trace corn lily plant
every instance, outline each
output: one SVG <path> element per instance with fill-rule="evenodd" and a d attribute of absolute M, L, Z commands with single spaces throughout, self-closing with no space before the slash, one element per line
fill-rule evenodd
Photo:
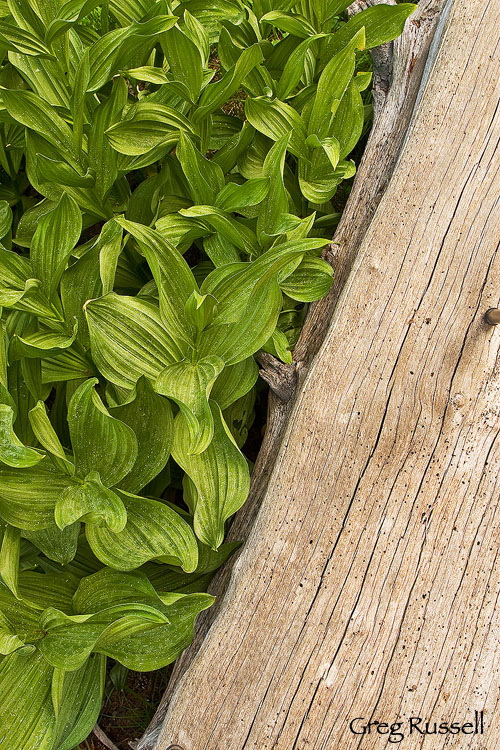
<path fill-rule="evenodd" d="M 190 642 L 196 616 L 214 601 L 205 589 L 214 572 L 239 545 L 223 543 L 229 518 L 246 502 L 251 468 L 242 451 L 253 419 L 258 373 L 255 355 L 262 349 L 289 363 L 307 305 L 323 296 L 331 285 L 332 269 L 320 255 L 338 220 L 335 193 L 356 171 L 350 155 L 370 123 L 370 71 L 367 50 L 397 37 L 414 5 L 375 5 L 347 20 L 348 0 L 199 0 L 0 0 L 0 687 L 0 747 L 10 750 L 70 750 L 86 737 L 96 721 L 102 699 L 107 656 L 134 670 L 156 670 L 173 661 Z"/>

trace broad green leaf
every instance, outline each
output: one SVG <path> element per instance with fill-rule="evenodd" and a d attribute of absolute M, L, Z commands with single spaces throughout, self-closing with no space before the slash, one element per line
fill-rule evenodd
<path fill-rule="evenodd" d="M 310 164 L 303 162 L 299 162 L 299 183 L 301 191 L 305 198 L 312 203 L 319 204 L 323 204 L 332 198 L 335 193 L 340 182 L 355 175 L 355 167 L 352 161 L 341 160 L 336 169 L 333 171 L 331 163 L 324 151 L 316 150 L 313 153 L 313 158 Z"/>
<path fill-rule="evenodd" d="M 332 283 L 333 269 L 328 263 L 320 258 L 314 257 L 305 257 L 301 262 L 297 269 L 280 284 L 281 290 L 291 298 L 303 302 L 311 302 L 319 299 L 328 293 Z"/>
<path fill-rule="evenodd" d="M 55 731 L 55 715 L 51 698 L 51 690 L 53 669 L 39 652 L 28 655 L 14 653 L 0 661 L 0 693 L 3 697 L 0 706 L 0 725 L 2 729 L 2 745 L 10 750 L 52 750 Z"/>
<path fill-rule="evenodd" d="M 129 69 L 124 72 L 128 78 L 131 78 L 138 81 L 142 81 L 156 84 L 160 84 L 168 83 L 169 80 L 166 74 L 162 68 L 151 66 L 140 66 L 142 67 Z"/>
<path fill-rule="evenodd" d="M 238 89 L 246 77 L 255 66 L 260 64 L 263 60 L 262 52 L 258 44 L 254 44 L 243 51 L 235 65 L 230 69 L 226 73 L 220 80 L 215 83 L 209 84 L 203 91 L 198 103 L 198 107 L 193 114 L 192 118 L 193 124 L 199 124 L 202 120 L 221 106 Z"/>
<path fill-rule="evenodd" d="M 68 615 L 54 608 L 47 609 L 42 613 L 41 622 L 45 635 L 38 645 L 40 651 L 49 663 L 56 668 L 73 671 L 83 666 L 93 650 L 99 651 L 99 640 L 106 633 L 115 638 L 123 631 L 130 629 L 142 633 L 149 628 L 166 621 L 165 615 L 157 608 L 138 603 L 114 605 L 95 613 L 86 615 Z"/>
<path fill-rule="evenodd" d="M 196 45 L 178 26 L 174 26 L 161 36 L 161 44 L 166 59 L 170 67 L 170 70 L 175 80 L 184 84 L 188 88 L 193 103 L 197 100 L 200 94 L 203 80 L 202 61 L 199 49 Z"/>
<path fill-rule="evenodd" d="M 93 187 L 96 181 L 94 172 L 89 169 L 84 173 L 80 170 L 64 161 L 53 159 L 40 152 L 37 156 L 37 171 L 39 180 L 42 185 L 48 183 L 59 183 L 63 186 L 68 187 Z"/>
<path fill-rule="evenodd" d="M 63 381 L 80 380 L 85 379 L 96 374 L 95 369 L 88 358 L 71 347 L 58 355 L 42 360 L 42 383 L 54 383 Z"/>
<path fill-rule="evenodd" d="M 191 642 L 193 637 L 195 619 L 200 612 L 211 606 L 214 601 L 214 597 L 207 594 L 195 593 L 187 595 L 169 595 L 174 600 L 169 606 L 165 606 L 164 611 L 168 619 L 168 623 L 157 625 L 141 632 L 135 633 L 132 628 L 127 629 L 123 628 L 118 637 L 114 634 L 112 638 L 101 638 L 97 649 L 133 670 L 150 670 L 162 668 L 174 661 Z"/>
<path fill-rule="evenodd" d="M 4 200 L 0 200 L 0 240 L 4 238 L 8 235 L 11 230 L 12 219 L 13 217 L 12 210 L 8 202 Z"/>
<path fill-rule="evenodd" d="M 235 364 L 247 358 L 259 350 L 272 334 L 277 324 L 280 310 L 282 305 L 282 295 L 275 277 L 264 279 L 256 284 L 249 297 L 240 319 L 231 324 L 218 324 L 216 319 L 211 327 L 204 331 L 201 338 L 199 351 L 201 356 L 207 356 L 209 351 L 224 360 L 227 365 Z"/>
<path fill-rule="evenodd" d="M 190 218 L 197 218 L 233 245 L 251 255 L 256 254 L 258 250 L 257 239 L 253 231 L 248 227 L 234 219 L 229 213 L 213 206 L 201 206 L 193 206 L 188 209 L 181 209 L 179 213 L 183 216 Z"/>
<path fill-rule="evenodd" d="M 273 26 L 296 37 L 304 39 L 311 35 L 315 35 L 315 29 L 304 16 L 297 14 L 286 13 L 278 11 L 271 11 L 262 16 L 261 21 L 267 22 Z"/>
<path fill-rule="evenodd" d="M 340 102 L 332 122 L 330 130 L 330 135 L 336 139 L 340 146 L 339 159 L 345 159 L 358 142 L 363 130 L 364 118 L 364 105 L 357 82 L 358 75 L 351 82 L 347 88 Z"/>
<path fill-rule="evenodd" d="M 96 177 L 96 193 L 102 201 L 106 198 L 118 175 L 117 163 L 118 159 L 117 153 L 111 146 L 106 135 L 106 130 L 119 119 L 126 102 L 128 93 L 127 85 L 124 79 L 120 77 L 113 81 L 113 86 L 107 99 L 99 105 L 93 114 L 93 119 L 88 141 L 89 157 L 89 165 Z"/>
<path fill-rule="evenodd" d="M 17 26 L 9 23 L 2 19 L 0 22 L 0 44 L 10 50 L 26 55 L 39 57 L 52 56 L 49 48 L 39 39 L 33 34 L 28 31 Z"/>
<path fill-rule="evenodd" d="M 298 112 L 289 105 L 276 99 L 270 100 L 264 96 L 257 98 L 248 98 L 245 103 L 245 113 L 248 120 L 256 129 L 274 141 L 278 141 L 283 137 L 288 135 L 288 150 L 296 156 L 303 156 L 306 152 L 305 140 L 307 136 L 306 126 Z"/>
<path fill-rule="evenodd" d="M 130 111 L 126 119 L 116 123 L 106 130 L 106 135 L 111 146 L 120 153 L 133 156 L 145 154 L 155 147 L 164 144 L 169 151 L 176 144 L 179 139 L 181 131 L 192 132 L 193 128 L 187 118 L 169 106 L 158 104 L 152 104 L 147 102 L 138 102 Z"/>
<path fill-rule="evenodd" d="M 42 401 L 39 401 L 34 408 L 29 411 L 29 420 L 34 433 L 37 439 L 43 447 L 48 452 L 56 470 L 72 475 L 74 470 L 74 465 L 67 459 L 64 449 L 48 416 L 45 405 Z"/>
<path fill-rule="evenodd" d="M 194 331 L 186 316 L 185 305 L 192 292 L 198 288 L 192 272 L 183 256 L 163 238 L 159 232 L 143 225 L 123 219 L 118 219 L 119 224 L 135 238 L 150 267 L 151 271 L 159 292 L 160 312 L 162 320 L 169 332 L 175 339 L 182 351 L 187 354 L 192 347 Z"/>
<path fill-rule="evenodd" d="M 134 632 L 133 628 L 109 631 L 102 634 L 96 646 L 97 650 L 110 656 L 132 669 L 147 670 L 159 668 L 171 662 L 190 641 L 193 633 L 194 619 L 198 613 L 212 604 L 215 598 L 204 594 L 189 596 L 166 594 L 159 594 L 142 571 L 120 572 L 108 569 L 104 569 L 82 580 L 74 598 L 75 610 L 82 613 L 91 613 L 117 602 L 148 605 L 164 615 L 168 622 L 151 623 L 151 627 Z M 218 567 L 222 557 L 227 558 L 234 548 L 234 545 L 225 545 L 222 554 L 217 555 L 217 560 L 211 560 L 213 566 Z M 153 567 L 165 571 L 167 567 L 149 564 L 144 567 L 149 571 Z M 203 557 L 205 566 L 211 568 L 206 553 Z M 194 574 L 173 573 L 184 577 Z M 160 579 L 159 590 L 165 590 Z"/>
<path fill-rule="evenodd" d="M 15 90 L 17 91 L 2 90 L 2 97 L 3 103 L 8 112 L 16 121 L 39 134 L 63 153 L 67 151 L 69 155 L 73 154 L 73 138 L 71 130 L 67 124 L 60 116 L 52 106 L 35 94 L 29 91 Z"/>
<path fill-rule="evenodd" d="M 224 363 L 219 357 L 209 356 L 194 362 L 184 361 L 167 366 L 160 374 L 155 382 L 154 388 L 159 393 L 173 400 L 179 407 L 187 424 L 190 437 L 188 451 L 193 454 L 200 453 L 206 449 L 212 438 L 214 429 L 211 409 L 208 401 L 212 387 L 217 377 L 224 368 Z"/>
<path fill-rule="evenodd" d="M 100 0 L 66 0 L 57 10 L 57 15 L 48 26 L 46 32 L 46 41 L 49 43 L 53 42 L 58 36 L 64 33 L 76 23 L 86 16 L 100 4 Z"/>
<path fill-rule="evenodd" d="M 23 530 L 23 535 L 42 552 L 45 556 L 61 565 L 66 565 L 75 557 L 80 531 L 80 523 L 77 522 L 67 526 L 62 530 L 56 526 L 55 522 L 51 520 L 51 524 L 46 528 L 34 531 Z"/>
<path fill-rule="evenodd" d="M 127 523 L 122 532 L 114 533 L 105 527 L 92 524 L 86 525 L 86 535 L 92 551 L 105 565 L 120 570 L 131 570 L 152 559 L 161 558 L 175 565 L 179 565 L 187 572 L 192 572 L 197 566 L 198 552 L 195 537 L 189 525 L 172 509 L 160 502 L 150 499 L 138 497 L 122 491 L 117 491 L 127 511 Z"/>
<path fill-rule="evenodd" d="M 365 48 L 365 28 L 361 26 L 351 33 L 346 44 L 330 61 L 323 70 L 320 76 L 308 123 L 308 134 L 315 134 L 320 140 L 328 136 L 332 117 L 336 110 L 354 74 L 355 60 L 355 51 Z"/>
<path fill-rule="evenodd" d="M 250 206 L 254 206 L 262 202 L 268 193 L 269 189 L 269 179 L 265 177 L 248 180 L 240 185 L 236 183 L 230 182 L 220 191 L 216 198 L 215 203 L 216 207 L 228 212 L 237 211 L 242 208 Z"/>
<path fill-rule="evenodd" d="M 0 517 L 12 525 L 22 529 L 37 530 L 49 527 L 53 522 L 54 509 L 57 501 L 66 487 L 75 483 L 70 477 L 55 472 L 44 463 L 44 468 L 40 465 L 23 469 L 18 469 L 6 466 L 0 464 Z"/>
<path fill-rule="evenodd" d="M 183 31 L 191 40 L 196 46 L 201 56 L 203 66 L 206 67 L 208 63 L 210 52 L 210 44 L 208 31 L 207 31 L 202 23 L 186 9 L 183 14 L 184 26 Z"/>
<path fill-rule="evenodd" d="M 106 658 L 100 654 L 90 655 L 88 660 L 80 669 L 70 672 L 55 668 L 52 684 L 52 698 L 57 719 L 54 743 L 54 747 L 58 750 L 71 750 L 86 739 L 98 720 L 103 697 L 106 673 Z"/>
<path fill-rule="evenodd" d="M 9 358 L 11 362 L 24 358 L 33 359 L 44 358 L 54 356 L 69 348 L 74 343 L 77 333 L 77 324 L 75 323 L 72 335 L 57 332 L 49 329 L 45 330 L 40 330 L 26 336 L 15 335 L 11 340 L 9 348 Z"/>
<path fill-rule="evenodd" d="M 54 514 L 56 523 L 59 529 L 62 530 L 80 520 L 87 523 L 104 524 L 112 531 L 117 532 L 122 531 L 125 526 L 127 518 L 125 509 L 121 500 L 115 493 L 102 485 L 97 472 L 92 472 L 86 477 L 84 482 L 80 485 L 68 487 L 62 494 L 56 505 Z"/>
<path fill-rule="evenodd" d="M 140 298 L 121 296 L 111 293 L 101 298 L 88 302 L 85 307 L 89 327 L 93 359 L 100 372 L 111 382 L 120 387 L 131 389 L 141 375 L 154 380 L 166 365 L 183 358 L 183 354 L 177 343 L 162 325 L 158 308 L 150 302 Z"/>
<path fill-rule="evenodd" d="M 279 100 L 285 100 L 295 89 L 298 85 L 304 73 L 304 63 L 306 55 L 312 43 L 319 39 L 323 38 L 323 34 L 315 34 L 304 39 L 293 51 L 286 61 L 284 66 L 276 88 L 276 94 Z"/>
<path fill-rule="evenodd" d="M 33 652 L 35 647 L 32 645 L 25 645 L 24 640 L 14 633 L 10 624 L 6 617 L 0 611 L 0 662 L 3 656 L 12 654 L 16 652 L 25 655 Z"/>
<path fill-rule="evenodd" d="M 156 37 L 174 26 L 177 20 L 176 16 L 159 15 L 154 18 L 143 23 L 134 21 L 129 27 L 115 29 L 110 31 L 93 44 L 90 50 L 90 73 L 88 91 L 96 91 L 106 83 L 119 68 L 127 68 L 129 60 L 133 59 L 139 49 L 146 58 L 156 41 Z"/>
<path fill-rule="evenodd" d="M 176 461 L 192 480 L 197 489 L 197 499 L 194 514 L 194 527 L 196 535 L 200 540 L 214 549 L 218 549 L 224 539 L 224 522 L 242 506 L 247 497 L 249 489 L 249 474 L 248 465 L 233 439 L 224 421 L 219 407 L 211 402 L 211 407 L 214 423 L 214 437 L 207 449 L 202 453 L 195 455 L 190 454 L 189 449 L 190 444 L 188 426 L 182 412 L 177 416 L 174 435 L 173 456 Z"/>
<path fill-rule="evenodd" d="M 283 174 L 286 151 L 288 146 L 289 135 L 287 134 L 276 141 L 266 155 L 263 166 L 263 173 L 269 180 L 269 192 L 260 209 L 257 219 L 257 233 L 261 244 L 270 245 L 272 240 L 266 241 L 265 235 L 272 235 L 283 214 L 288 211 L 288 199 L 284 184 Z"/>
<path fill-rule="evenodd" d="M 16 435 L 13 428 L 15 417 L 14 411 L 11 406 L 0 403 L 0 462 L 11 467 L 15 467 L 20 469 L 33 466 L 38 463 L 44 458 L 45 454 L 37 450 L 23 445 Z"/>
<path fill-rule="evenodd" d="M 221 410 L 227 409 L 230 405 L 250 391 L 257 381 L 259 373 L 259 369 L 252 356 L 235 364 L 224 368 L 217 378 L 213 386 L 211 393 L 211 400 L 217 403 Z"/>
<path fill-rule="evenodd" d="M 69 258 L 80 236 L 82 228 L 82 221 L 81 212 L 76 202 L 68 194 L 63 193 L 58 205 L 50 212 L 41 217 L 34 235 L 31 247 L 31 258 L 35 275 L 42 282 L 43 288 L 49 296 L 53 294 L 58 285 Z"/>
<path fill-rule="evenodd" d="M 92 378 L 83 383 L 72 396 L 68 409 L 68 423 L 74 455 L 76 474 L 83 479 L 93 472 L 98 473 L 104 485 L 111 486 L 123 479 L 133 467 L 137 457 L 137 440 L 131 427 L 110 415 L 95 389 L 98 379 Z"/>
<path fill-rule="evenodd" d="M 3 582 L 12 592 L 19 599 L 18 584 L 18 580 L 20 553 L 20 546 L 21 534 L 20 530 L 8 524 L 4 530 L 0 553 L 0 575 Z"/>
<path fill-rule="evenodd" d="M 131 493 L 137 493 L 161 472 L 166 464 L 170 455 L 173 438 L 173 420 L 172 411 L 169 401 L 156 393 L 148 380 L 144 377 L 140 377 L 129 400 L 123 404 L 109 409 L 112 415 L 131 427 L 135 433 L 138 445 L 138 452 L 136 460 L 128 475 L 119 484 L 120 488 Z"/>
<path fill-rule="evenodd" d="M 416 4 L 406 3 L 401 3 L 396 5 L 380 4 L 375 5 L 355 14 L 331 39 L 324 49 L 327 59 L 336 54 L 364 27 L 366 39 L 365 44 L 367 50 L 393 40 L 401 34 L 406 20 L 417 8 Z"/>
<path fill-rule="evenodd" d="M 189 136 L 181 133 L 176 154 L 182 167 L 189 184 L 192 198 L 195 203 L 206 205 L 214 205 L 217 194 L 224 188 L 224 175 L 220 166 L 204 157 L 194 146 Z"/>

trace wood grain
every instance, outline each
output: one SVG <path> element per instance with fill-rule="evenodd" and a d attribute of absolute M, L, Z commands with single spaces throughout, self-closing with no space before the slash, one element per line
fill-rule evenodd
<path fill-rule="evenodd" d="M 347 724 L 355 716 L 391 721 L 418 715 L 430 720 L 468 720 L 475 710 L 485 710 L 485 736 L 407 736 L 404 748 L 498 748 L 500 625 L 495 609 L 500 591 L 499 535 L 500 328 L 487 326 L 482 315 L 500 302 L 500 168 L 499 1 L 454 0 L 443 40 L 394 174 L 365 236 L 333 315 L 326 338 L 301 387 L 267 491 L 248 540 L 234 568 L 227 595 L 200 650 L 173 693 L 158 745 L 159 750 L 176 743 L 186 750 L 296 749 L 387 747 L 387 736 L 353 736 Z"/>

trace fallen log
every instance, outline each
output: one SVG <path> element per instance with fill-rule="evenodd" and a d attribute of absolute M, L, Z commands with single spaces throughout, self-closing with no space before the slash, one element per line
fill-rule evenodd
<path fill-rule="evenodd" d="M 495 30 L 500 8 L 497 0 L 487 5 L 456 0 L 448 5 L 424 1 L 395 48 L 393 82 L 387 93 L 381 86 L 377 120 L 349 202 L 331 248 L 337 281 L 331 295 L 311 312 L 295 354 L 295 398 L 271 400 L 270 427 L 255 471 L 251 500 L 233 526 L 233 537 L 251 532 L 212 620 L 207 617 L 195 644 L 180 661 L 155 723 L 137 747 L 180 747 L 184 750 L 237 750 L 245 748 L 345 748 L 386 746 L 387 738 L 369 721 L 400 722 L 408 735 L 410 719 L 470 723 L 485 735 L 460 735 L 460 748 L 496 748 L 499 626 L 493 611 L 499 591 L 498 555 L 499 386 L 498 329 L 484 321 L 485 312 L 500 302 L 500 263 L 498 258 L 500 135 L 498 68 L 500 59 Z M 415 729 L 407 747 L 445 747 L 451 735 L 425 736 Z M 220 592 L 227 581 L 227 571 L 214 584 Z"/>

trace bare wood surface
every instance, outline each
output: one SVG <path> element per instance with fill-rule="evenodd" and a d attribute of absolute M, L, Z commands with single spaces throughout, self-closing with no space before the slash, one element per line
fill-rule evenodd
<path fill-rule="evenodd" d="M 186 750 L 289 750 L 387 747 L 387 737 L 374 734 L 362 738 L 349 732 L 349 720 L 357 716 L 390 722 L 418 715 L 430 720 L 473 720 L 475 710 L 485 710 L 485 735 L 407 737 L 404 748 L 498 748 L 499 705 L 500 625 L 495 610 L 500 592 L 499 533 L 500 329 L 486 325 L 483 313 L 500 302 L 499 228 L 500 224 L 499 1 L 454 0 L 446 32 L 394 174 L 365 236 L 333 315 L 325 341 L 302 383 L 271 480 L 245 548 L 235 564 L 227 595 L 199 651 L 173 693 L 157 748 L 163 750 L 176 743 Z"/>
<path fill-rule="evenodd" d="M 311 307 L 294 356 L 293 369 L 285 366 L 281 378 L 272 357 L 261 362 L 261 374 L 271 385 L 266 432 L 252 476 L 252 484 L 249 498 L 234 520 L 229 533 L 229 540 L 246 540 L 259 508 L 280 448 L 293 403 L 299 374 L 302 379 L 325 334 L 335 305 L 365 233 L 390 179 L 410 121 L 439 17 L 448 0 L 421 0 L 416 12 L 407 23 L 402 36 L 395 41 L 374 51 L 374 121 L 364 156 L 355 179 L 352 192 L 335 236 L 326 256 L 335 268 L 335 283 L 328 297 Z M 148 729 L 139 741 L 131 744 L 139 750 L 153 750 L 173 691 L 197 652 L 210 626 L 217 615 L 231 574 L 232 566 L 231 560 L 217 574 L 209 590 L 218 597 L 216 604 L 198 618 L 195 637 L 192 646 L 177 660 L 165 694 Z M 383 0 L 361 0 L 352 6 L 352 13 Z"/>

